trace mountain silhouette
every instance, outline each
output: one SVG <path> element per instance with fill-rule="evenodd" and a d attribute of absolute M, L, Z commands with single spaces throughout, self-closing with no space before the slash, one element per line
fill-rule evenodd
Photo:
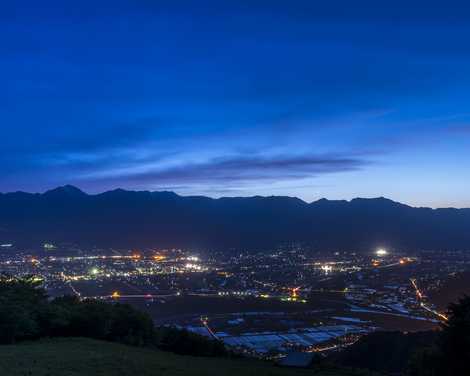
<path fill-rule="evenodd" d="M 287 242 L 303 242 L 319 250 L 346 250 L 367 251 L 380 246 L 406 250 L 470 250 L 470 209 L 442 209 L 416 208 L 384 198 L 363 199 L 359 198 L 348 201 L 323 199 L 310 203 L 291 197 L 279 196 L 229 197 L 216 199 L 200 196 L 181 196 L 171 192 L 130 191 L 118 189 L 94 195 L 88 194 L 75 187 L 68 185 L 39 194 L 19 192 L 0 194 L 0 242 L 12 242 L 25 245 L 39 244 L 43 242 L 74 243 L 81 245 L 124 248 L 133 247 L 185 247 L 203 249 L 234 249 L 257 250 L 268 249 Z"/>

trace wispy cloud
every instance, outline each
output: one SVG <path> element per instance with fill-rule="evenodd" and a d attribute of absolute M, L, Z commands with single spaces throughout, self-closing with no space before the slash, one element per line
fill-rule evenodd
<path fill-rule="evenodd" d="M 186 185 L 197 184 L 224 184 L 250 182 L 265 182 L 316 177 L 318 175 L 352 171 L 360 169 L 369 164 L 369 161 L 359 156 L 353 155 L 306 155 L 296 156 L 288 155 L 266 156 L 245 156 L 237 155 L 232 157 L 214 158 L 201 163 L 188 163 L 166 168 L 157 167 L 137 174 L 131 171 L 121 173 L 112 177 L 106 176 L 106 182 L 115 181 L 121 184 L 156 186 L 157 185 L 175 185 L 182 184 Z M 101 180 L 96 175 L 92 180 Z"/>

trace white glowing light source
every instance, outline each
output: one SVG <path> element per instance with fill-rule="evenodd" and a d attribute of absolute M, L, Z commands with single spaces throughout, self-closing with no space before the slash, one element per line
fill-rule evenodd
<path fill-rule="evenodd" d="M 99 269 L 95 267 L 96 268 L 92 268 L 90 272 L 91 272 L 92 275 L 96 275 L 99 274 Z"/>
<path fill-rule="evenodd" d="M 380 248 L 382 249 L 378 249 L 376 252 L 376 255 L 379 256 L 384 256 L 388 254 L 387 250 Z"/>
<path fill-rule="evenodd" d="M 328 273 L 332 271 L 332 266 L 327 264 L 323 265 L 322 264 L 321 268 L 324 272 Z"/>
<path fill-rule="evenodd" d="M 199 270 L 203 269 L 202 268 L 202 267 L 196 264 L 186 263 L 185 266 L 186 269 Z"/>

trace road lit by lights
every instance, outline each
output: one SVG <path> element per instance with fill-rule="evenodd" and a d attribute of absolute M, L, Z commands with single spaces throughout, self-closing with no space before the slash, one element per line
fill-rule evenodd
<path fill-rule="evenodd" d="M 445 321 L 448 321 L 448 317 L 446 315 L 439 312 L 429 307 L 422 301 L 424 297 L 422 293 L 419 289 L 417 284 L 416 279 L 410 279 L 411 283 L 415 290 L 419 301 L 420 301 L 420 306 L 427 311 L 432 313 L 437 316 L 441 319 Z"/>

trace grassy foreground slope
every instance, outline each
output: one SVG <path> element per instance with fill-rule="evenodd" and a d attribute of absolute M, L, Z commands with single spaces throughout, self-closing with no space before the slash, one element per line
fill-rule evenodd
<path fill-rule="evenodd" d="M 352 373 L 340 371 L 322 371 L 286 369 L 276 367 L 268 363 L 242 359 L 201 358 L 175 355 L 171 353 L 133 347 L 112 343 L 80 338 L 63 338 L 10 345 L 0 346 L 0 375 L 17 376 L 112 376 L 151 376 L 162 375 L 169 376 L 186 375 L 193 376 L 211 375 L 278 376 L 302 375 L 333 376 L 359 375 L 359 373 Z"/>

